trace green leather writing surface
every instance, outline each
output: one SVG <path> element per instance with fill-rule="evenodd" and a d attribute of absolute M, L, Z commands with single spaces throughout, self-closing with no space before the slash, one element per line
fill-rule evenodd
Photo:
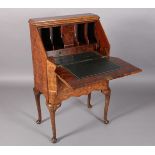
<path fill-rule="evenodd" d="M 59 56 L 56 60 L 55 58 L 56 63 L 62 66 L 77 77 L 78 78 L 80 79 L 83 78 L 90 76 L 93 76 L 99 74 L 103 74 L 105 73 L 114 71 L 120 68 L 121 67 L 116 64 L 115 64 L 109 60 L 105 57 L 101 57 L 98 53 L 94 52 L 88 52 L 84 53 L 75 55 L 64 56 L 60 58 Z"/>
<path fill-rule="evenodd" d="M 71 55 L 56 57 L 54 59 L 56 64 L 59 65 L 63 65 L 75 63 L 91 59 L 95 59 L 101 57 L 99 54 L 100 53 L 94 52 L 86 52 L 84 53 L 83 53 Z"/>
<path fill-rule="evenodd" d="M 80 78 L 80 79 L 85 77 L 92 76 L 99 74 L 103 74 L 109 72 L 111 72 L 115 70 L 120 68 L 119 66 L 109 61 L 105 58 L 100 58 L 98 59 L 85 61 L 73 64 L 65 65 L 62 66 L 65 67 L 67 69 L 78 78 Z"/>

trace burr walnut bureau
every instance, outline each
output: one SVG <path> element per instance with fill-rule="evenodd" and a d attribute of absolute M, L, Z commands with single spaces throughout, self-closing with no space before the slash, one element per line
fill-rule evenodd
<path fill-rule="evenodd" d="M 73 15 L 57 17 L 45 18 L 37 18 L 29 20 L 31 42 L 33 63 L 34 79 L 34 92 L 37 108 L 38 114 L 38 118 L 37 123 L 40 124 L 42 120 L 41 112 L 40 99 L 40 95 L 43 94 L 46 99 L 46 104 L 50 114 L 52 130 L 53 134 L 52 141 L 55 144 L 57 140 L 56 136 L 55 113 L 57 109 L 61 106 L 63 100 L 65 100 L 72 96 L 88 95 L 87 105 L 89 109 L 93 106 L 90 103 L 91 95 L 91 91 L 98 90 L 105 95 L 104 117 L 103 122 L 106 124 L 110 123 L 107 118 L 108 109 L 111 91 L 109 87 L 109 81 L 118 78 L 137 73 L 142 70 L 118 58 L 110 56 L 110 45 L 106 35 L 99 19 L 99 16 L 92 14 L 80 14 L 78 15 Z"/>

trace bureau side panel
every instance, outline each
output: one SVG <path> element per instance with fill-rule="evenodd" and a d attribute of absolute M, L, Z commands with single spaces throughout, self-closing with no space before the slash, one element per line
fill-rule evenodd
<path fill-rule="evenodd" d="M 48 99 L 47 86 L 47 65 L 46 60 L 47 62 L 47 57 L 45 51 L 45 50 L 41 41 L 38 30 L 36 29 L 38 28 L 30 24 L 30 32 L 31 40 L 32 56 L 33 63 L 34 79 L 34 87 L 39 90 L 39 91 L 45 95 L 46 99 Z"/>
<path fill-rule="evenodd" d="M 97 38 L 99 45 L 99 50 L 102 55 L 106 56 L 110 56 L 110 45 L 108 39 L 104 30 L 102 26 L 100 21 L 98 20 L 96 23 L 96 32 Z"/>

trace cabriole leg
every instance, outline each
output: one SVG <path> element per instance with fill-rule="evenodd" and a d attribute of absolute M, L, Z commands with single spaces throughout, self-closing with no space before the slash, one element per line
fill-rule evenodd
<path fill-rule="evenodd" d="M 40 124 L 42 120 L 41 112 L 40 99 L 41 92 L 37 90 L 34 88 L 33 89 L 34 92 L 36 103 L 38 115 L 38 118 L 36 122 L 38 124 Z"/>
<path fill-rule="evenodd" d="M 51 140 L 53 142 L 51 143 L 56 143 L 57 142 L 56 133 L 56 129 L 55 116 L 56 111 L 60 106 L 62 104 L 56 105 L 54 105 L 48 104 L 48 108 L 50 113 L 51 124 L 52 128 L 52 132 L 53 136 Z"/>
<path fill-rule="evenodd" d="M 92 106 L 90 102 L 91 98 L 91 93 L 88 94 L 87 104 L 88 108 L 92 108 Z"/>
<path fill-rule="evenodd" d="M 55 118 L 55 111 L 57 110 L 51 109 L 50 111 L 50 115 L 52 128 L 53 136 L 51 140 L 52 140 L 52 143 L 56 143 L 57 141 L 56 135 L 56 131 Z"/>
<path fill-rule="evenodd" d="M 105 101 L 104 114 L 104 124 L 108 124 L 109 122 L 108 117 L 107 119 L 108 115 L 107 117 L 108 113 L 108 111 L 110 100 L 111 91 L 109 87 L 105 90 L 102 90 L 103 94 L 104 92 L 105 97 Z"/>

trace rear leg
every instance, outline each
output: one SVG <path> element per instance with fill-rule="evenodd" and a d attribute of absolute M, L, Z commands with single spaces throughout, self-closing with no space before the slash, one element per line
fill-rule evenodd
<path fill-rule="evenodd" d="M 88 94 L 87 104 L 88 108 L 92 108 L 92 106 L 90 102 L 91 98 L 91 93 Z"/>
<path fill-rule="evenodd" d="M 37 90 L 34 88 L 33 89 L 35 97 L 36 103 L 38 114 L 38 118 L 36 122 L 37 124 L 41 124 L 42 119 L 41 112 L 40 98 L 41 92 Z"/>

